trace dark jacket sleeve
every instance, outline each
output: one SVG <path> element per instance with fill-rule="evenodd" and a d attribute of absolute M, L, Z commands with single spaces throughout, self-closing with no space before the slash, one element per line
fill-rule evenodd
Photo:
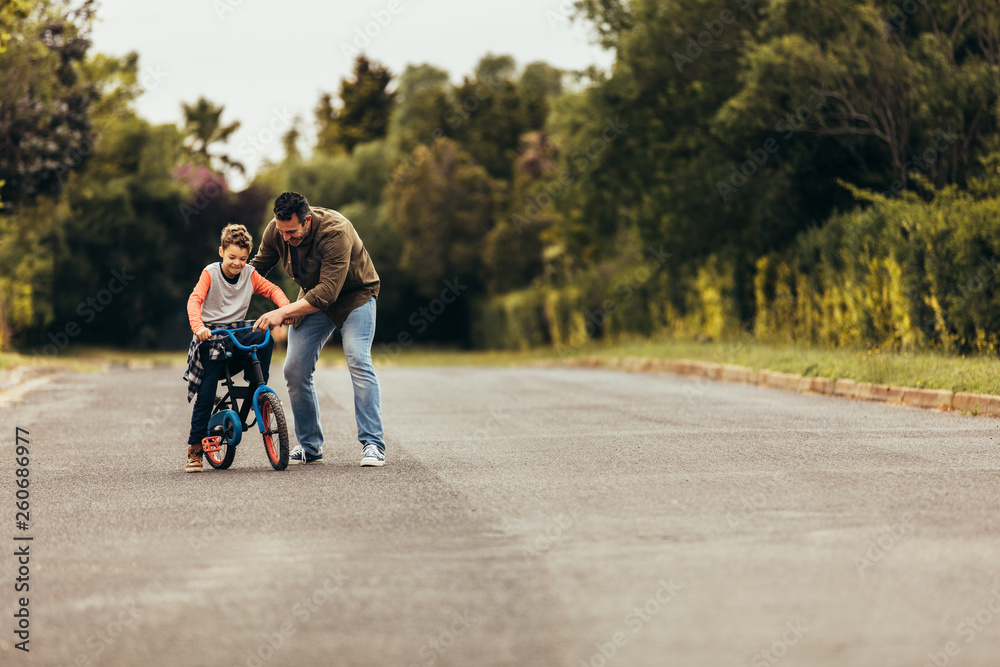
<path fill-rule="evenodd" d="M 350 264 L 351 252 L 351 246 L 346 235 L 342 233 L 337 233 L 326 239 L 322 243 L 317 249 L 321 264 L 319 280 L 318 284 L 306 292 L 303 297 L 308 303 L 321 310 L 325 310 L 336 301 L 345 283 Z"/>
<path fill-rule="evenodd" d="M 269 272 L 280 260 L 280 255 L 277 249 L 274 245 L 274 224 L 273 219 L 266 228 L 261 240 L 257 253 L 253 259 L 249 262 L 262 277 L 266 277 Z"/>

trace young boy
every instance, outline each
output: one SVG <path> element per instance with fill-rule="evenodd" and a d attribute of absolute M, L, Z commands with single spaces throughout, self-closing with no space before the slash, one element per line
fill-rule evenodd
<path fill-rule="evenodd" d="M 253 320 L 244 321 L 253 294 L 261 294 L 280 307 L 290 303 L 280 288 L 263 278 L 247 262 L 252 246 L 252 237 L 243 225 L 230 224 L 223 228 L 219 250 L 221 261 L 206 266 L 188 301 L 187 310 L 194 337 L 189 348 L 188 369 L 183 378 L 189 382 L 188 401 L 197 396 L 193 409 L 188 445 L 188 459 L 185 472 L 199 472 L 203 470 L 202 457 L 202 439 L 208 435 L 208 422 L 213 408 L 223 364 L 227 362 L 225 355 L 225 336 L 212 336 L 211 329 L 253 326 Z M 267 383 L 273 344 L 258 350 L 263 378 Z M 244 345 L 264 342 L 264 332 L 243 331 L 234 335 Z M 248 370 L 250 365 L 247 359 L 243 370 Z"/>

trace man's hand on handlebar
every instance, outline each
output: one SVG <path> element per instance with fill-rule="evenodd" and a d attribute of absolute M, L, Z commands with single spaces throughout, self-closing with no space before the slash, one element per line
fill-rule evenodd
<path fill-rule="evenodd" d="M 285 319 L 277 310 L 270 311 L 260 316 L 253 326 L 253 331 L 261 331 L 267 329 L 272 329 L 282 324 Z"/>
<path fill-rule="evenodd" d="M 195 336 L 199 341 L 203 342 L 208 340 L 213 337 L 210 328 L 205 327 L 196 332 Z"/>

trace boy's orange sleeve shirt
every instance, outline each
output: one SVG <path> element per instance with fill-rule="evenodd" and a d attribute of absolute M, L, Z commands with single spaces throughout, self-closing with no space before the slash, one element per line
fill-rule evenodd
<path fill-rule="evenodd" d="M 274 303 L 278 308 L 289 305 L 290 301 L 279 287 L 272 283 L 262 276 L 257 271 L 253 271 L 250 275 L 255 294 L 260 294 Z"/>
<path fill-rule="evenodd" d="M 205 299 L 211 286 L 211 276 L 208 271 L 203 270 L 200 277 L 199 281 L 188 298 L 187 309 L 189 320 L 193 333 L 196 333 L 205 327 L 201 317 L 201 309 Z"/>

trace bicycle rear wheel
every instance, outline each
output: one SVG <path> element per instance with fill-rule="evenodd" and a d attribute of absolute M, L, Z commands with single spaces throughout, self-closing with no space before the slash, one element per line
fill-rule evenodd
<path fill-rule="evenodd" d="M 282 406 L 277 396 L 272 393 L 263 393 L 259 396 L 258 403 L 263 427 L 262 434 L 267 455 L 272 467 L 276 470 L 283 470 L 288 466 L 289 446 L 286 422 Z"/>
<path fill-rule="evenodd" d="M 204 452 L 206 459 L 211 467 L 215 469 L 228 469 L 232 464 L 234 460 L 236 452 L 236 446 L 231 444 L 235 438 L 235 424 L 231 419 L 227 418 L 223 423 L 223 427 L 216 427 L 210 435 L 221 436 L 221 441 L 218 446 L 218 449 L 213 451 L 207 448 Z"/>

